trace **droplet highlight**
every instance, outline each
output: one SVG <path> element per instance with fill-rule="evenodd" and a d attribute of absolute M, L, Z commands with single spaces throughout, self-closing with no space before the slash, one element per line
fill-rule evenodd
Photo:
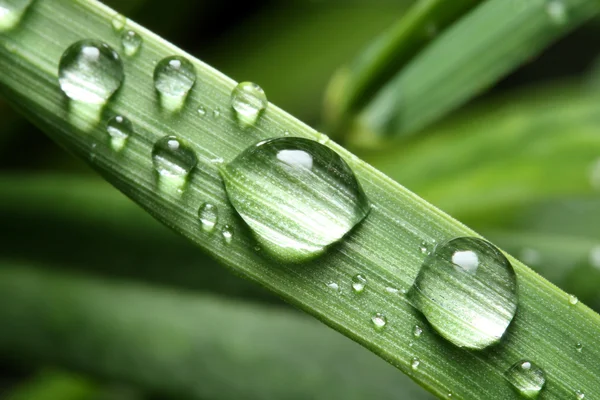
<path fill-rule="evenodd" d="M 73 100 L 85 103 L 96 104 L 104 104 L 120 87 L 124 78 L 123 64 L 118 54 L 109 46 L 101 41 L 87 39 L 76 42 L 66 49 L 60 60 L 58 69 L 59 83 L 62 91 Z"/>
<path fill-rule="evenodd" d="M 379 313 L 374 314 L 371 319 L 373 325 L 376 330 L 383 330 L 387 323 L 387 319 L 384 314 L 377 312 Z"/>
<path fill-rule="evenodd" d="M 135 31 L 130 30 L 124 31 L 121 36 L 121 42 L 124 53 L 128 56 L 134 56 L 138 52 L 141 47 L 143 43 L 143 38 L 138 34 Z"/>
<path fill-rule="evenodd" d="M 133 126 L 130 120 L 123 116 L 117 115 L 108 120 L 106 130 L 109 136 L 112 148 L 116 151 L 121 151 L 125 146 L 128 139 L 133 132 Z"/>
<path fill-rule="evenodd" d="M 520 360 L 514 364 L 505 374 L 506 378 L 519 393 L 524 397 L 534 399 L 538 397 L 544 386 L 546 381 L 544 371 L 536 365 L 529 361 L 525 360 Z"/>
<path fill-rule="evenodd" d="M 218 207 L 210 203 L 205 202 L 199 207 L 198 214 L 202 228 L 206 232 L 212 232 L 215 228 L 218 221 Z"/>
<path fill-rule="evenodd" d="M 417 338 L 421 337 L 423 330 L 419 325 L 415 325 L 413 329 L 413 336 Z"/>
<path fill-rule="evenodd" d="M 22 19 L 28 8 L 34 0 L 0 0 L 0 32 L 8 31 L 16 27 Z"/>
<path fill-rule="evenodd" d="M 250 125 L 254 124 L 262 112 L 267 108 L 268 104 L 267 98 L 262 88 L 256 84 L 251 82 L 240 82 L 233 90 L 231 94 L 231 105 L 235 112 L 240 122 L 245 125 Z"/>
<path fill-rule="evenodd" d="M 235 209 L 250 227 L 265 249 L 278 258 L 293 262 L 309 259 L 323 253 L 327 247 L 340 240 L 356 225 L 368 215 L 370 208 L 369 202 L 353 172 L 345 161 L 334 151 L 314 141 L 302 138 L 283 137 L 263 141 L 248 148 L 220 171 L 224 180 L 228 197 Z"/>
<path fill-rule="evenodd" d="M 358 275 L 353 276 L 351 285 L 354 292 L 357 293 L 361 293 L 363 292 L 365 288 L 367 283 L 367 279 L 362 275 L 360 274 L 356 274 Z"/>
<path fill-rule="evenodd" d="M 179 189 L 184 185 L 189 174 L 195 167 L 197 163 L 197 158 L 194 152 L 180 139 L 174 136 L 165 136 L 156 142 L 153 147 L 152 154 L 153 165 L 160 177 L 166 179 L 169 185 Z"/>
<path fill-rule="evenodd" d="M 460 237 L 440 244 L 427 256 L 415 281 L 407 295 L 414 306 L 421 311 L 435 330 L 442 336 L 457 346 L 472 349 L 482 349 L 499 341 L 514 317 L 518 302 L 516 276 L 512 266 L 503 254 L 493 245 L 481 239 L 472 237 Z"/>

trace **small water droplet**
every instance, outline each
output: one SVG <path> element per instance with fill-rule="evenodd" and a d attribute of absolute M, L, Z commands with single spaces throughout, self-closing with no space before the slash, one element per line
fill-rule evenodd
<path fill-rule="evenodd" d="M 290 132 L 286 130 L 286 131 L 283 132 L 284 136 L 289 136 L 290 134 Z"/>
<path fill-rule="evenodd" d="M 219 118 L 221 115 L 221 110 L 219 108 L 215 108 L 213 111 L 213 118 Z"/>
<path fill-rule="evenodd" d="M 419 325 L 415 325 L 413 329 L 413 335 L 417 338 L 418 338 L 422 335 L 423 331 L 421 327 Z"/>
<path fill-rule="evenodd" d="M 224 163 L 224 159 L 221 157 L 215 157 L 217 158 L 212 158 L 210 161 L 212 164 L 221 165 Z"/>
<path fill-rule="evenodd" d="M 98 104 L 104 104 L 116 91 L 122 84 L 124 77 L 123 63 L 117 53 L 108 45 L 100 41 L 87 39 L 76 42 L 66 49 L 60 60 L 58 71 L 60 87 L 65 94 L 73 100 L 85 103 Z"/>
<path fill-rule="evenodd" d="M 426 255 L 430 254 L 430 246 L 427 242 L 423 241 L 419 246 L 419 249 L 421 253 Z"/>
<path fill-rule="evenodd" d="M 576 305 L 579 301 L 577 297 L 573 295 L 569 295 L 568 300 L 570 305 Z"/>
<path fill-rule="evenodd" d="M 358 293 L 362 293 L 364 290 L 367 283 L 367 279 L 362 275 L 360 274 L 356 274 L 352 279 L 352 288 L 354 292 Z"/>
<path fill-rule="evenodd" d="M 336 292 L 341 292 L 341 290 L 339 286 L 336 282 L 330 282 L 326 284 L 327 287 L 332 290 Z"/>
<path fill-rule="evenodd" d="M 386 326 L 387 322 L 387 318 L 381 313 L 377 313 L 372 316 L 371 320 L 376 330 L 381 330 Z"/>
<path fill-rule="evenodd" d="M 505 374 L 506 378 L 521 395 L 528 398 L 537 398 L 544 386 L 546 381 L 544 371 L 534 364 L 526 360 L 521 360 L 511 366 Z"/>
<path fill-rule="evenodd" d="M 396 288 L 392 287 L 387 287 L 386 286 L 385 291 L 391 294 L 396 294 L 400 293 L 400 290 Z"/>
<path fill-rule="evenodd" d="M 546 12 L 552 22 L 557 25 L 565 25 L 568 21 L 568 16 L 567 7 L 563 0 L 548 0 L 546 6 Z"/>
<path fill-rule="evenodd" d="M 420 365 L 420 360 L 416 357 L 415 356 L 412 360 L 411 364 L 411 368 L 414 370 L 418 369 Z"/>
<path fill-rule="evenodd" d="M 206 232 L 212 232 L 214 229 L 218 221 L 218 207 L 210 203 L 205 202 L 199 207 L 198 214 L 201 223 L 202 229 Z"/>
<path fill-rule="evenodd" d="M 575 347 L 578 352 L 582 352 L 583 347 L 582 343 L 576 343 Z"/>
<path fill-rule="evenodd" d="M 318 136 L 318 142 L 322 144 L 326 144 L 329 140 L 329 136 L 323 133 L 319 133 Z"/>
<path fill-rule="evenodd" d="M 111 23 L 113 30 L 118 33 L 123 30 L 125 26 L 127 21 L 126 17 L 120 14 L 117 14 L 112 18 Z"/>
<path fill-rule="evenodd" d="M 576 390 L 575 393 L 577 399 L 579 400 L 583 400 L 585 398 L 585 394 L 580 390 Z"/>
<path fill-rule="evenodd" d="M 186 97 L 196 81 L 196 73 L 193 64 L 185 58 L 178 56 L 169 56 L 158 62 L 154 70 L 154 85 L 160 96 L 162 105 L 170 111 L 176 110 L 182 107 Z"/>
<path fill-rule="evenodd" d="M 110 138 L 112 148 L 116 151 L 121 151 L 124 147 L 129 137 L 133 132 L 133 125 L 129 119 L 120 115 L 118 115 L 111 118 L 107 123 L 106 129 L 108 134 Z"/>
<path fill-rule="evenodd" d="M 225 224 L 227 225 L 224 225 L 221 231 L 222 236 L 225 243 L 230 245 L 233 239 L 234 233 L 233 227 L 229 226 L 231 225 Z"/>
<path fill-rule="evenodd" d="M 251 82 L 240 82 L 233 90 L 231 94 L 231 105 L 240 121 L 245 125 L 250 125 L 254 124 L 262 112 L 267 108 L 268 104 L 267 98 L 262 88 L 256 84 Z"/>
<path fill-rule="evenodd" d="M 518 302 L 516 276 L 511 264 L 497 248 L 484 240 L 472 237 L 462 237 L 453 239 L 439 245 L 427 256 L 415 281 L 408 293 L 408 297 L 413 305 L 422 312 L 432 326 L 446 339 L 458 346 L 473 349 L 482 349 L 499 341 L 514 317 Z"/>
<path fill-rule="evenodd" d="M 162 176 L 170 178 L 180 178 L 185 179 L 197 163 L 197 158 L 194 152 L 178 138 L 174 136 L 165 136 L 156 142 L 153 147 L 152 154 L 152 158 L 155 170 Z"/>
<path fill-rule="evenodd" d="M 128 30 L 122 33 L 121 42 L 124 52 L 128 56 L 132 56 L 136 54 L 139 50 L 142 45 L 143 41 L 141 36 L 132 30 Z"/>
<path fill-rule="evenodd" d="M 220 171 L 224 181 L 228 197 L 235 209 L 254 232 L 266 251 L 279 258 L 295 262 L 311 258 L 323 253 L 327 247 L 340 240 L 357 224 L 366 217 L 370 209 L 368 200 L 350 167 L 339 155 L 329 148 L 311 140 L 292 137 L 281 137 L 263 141 L 248 148 Z M 262 193 L 258 197 L 252 193 Z"/>
<path fill-rule="evenodd" d="M 203 117 L 206 115 L 206 111 L 205 107 L 201 106 L 199 107 L 198 107 L 197 111 L 200 116 Z"/>
<path fill-rule="evenodd" d="M 7 31 L 17 26 L 21 20 L 27 9 L 31 4 L 34 0 L 0 0 L 0 32 Z"/>

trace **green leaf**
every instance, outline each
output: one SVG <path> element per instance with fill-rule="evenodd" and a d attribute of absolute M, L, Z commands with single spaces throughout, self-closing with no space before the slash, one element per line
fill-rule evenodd
<path fill-rule="evenodd" d="M 600 4 L 595 0 L 535 0 L 523 1 L 487 0 L 451 27 L 399 72 L 356 117 L 349 134 L 349 140 L 356 145 L 375 146 L 393 137 L 403 137 L 419 131 L 487 88 L 504 75 L 542 50 L 549 44 L 597 14 L 600 9 Z"/>
<path fill-rule="evenodd" d="M 209 399 L 361 399 L 432 399 L 428 394 L 392 367 L 352 342 L 310 319 L 289 311 L 164 290 L 156 287 L 47 272 L 24 264 L 3 262 L 0 267 L 0 324 L 0 353 L 4 358 L 55 363 L 112 380 L 136 385 L 149 391 L 164 394 L 170 398 Z"/>
<path fill-rule="evenodd" d="M 18 29 L 1 38 L 5 46 L 0 46 L 0 71 L 0 90 L 5 97 L 63 146 L 89 162 L 108 180 L 160 220 L 200 245 L 231 269 L 259 283 L 378 354 L 438 396 L 471 399 L 491 398 L 510 399 L 519 397 L 504 377 L 504 372 L 520 358 L 531 358 L 546 371 L 549 383 L 544 394 L 547 399 L 569 398 L 577 389 L 587 393 L 599 393 L 600 351 L 592 346 L 600 328 L 600 317 L 583 304 L 570 305 L 566 294 L 511 257 L 519 288 L 519 311 L 500 344 L 483 352 L 472 352 L 456 347 L 436 335 L 405 297 L 388 289 L 409 289 L 417 275 L 425 256 L 419 249 L 422 242 L 442 241 L 459 236 L 471 236 L 475 233 L 430 205 L 343 149 L 273 105 L 269 105 L 256 124 L 244 129 L 239 126 L 229 104 L 234 82 L 134 23 L 128 25 L 144 38 L 144 46 L 136 57 L 124 60 L 126 77 L 124 85 L 104 109 L 103 120 L 117 113 L 129 117 L 136 130 L 121 153 L 114 152 L 103 126 L 88 112 L 70 107 L 57 83 L 57 66 L 63 50 L 81 38 L 100 38 L 117 49 L 120 42 L 109 24 L 114 12 L 93 1 L 59 2 L 51 0 L 37 0 Z M 371 213 L 356 229 L 321 257 L 301 265 L 278 262 L 255 250 L 256 241 L 228 203 L 214 159 L 232 160 L 247 147 L 267 138 L 282 136 L 286 130 L 297 136 L 321 141 L 344 158 L 355 173 L 372 205 Z M 154 63 L 169 55 L 180 55 L 192 61 L 197 73 L 197 83 L 180 112 L 172 115 L 161 108 L 152 84 Z M 197 164 L 181 193 L 158 183 L 151 156 L 153 144 L 166 135 L 175 135 L 190 146 L 197 158 Z M 198 207 L 207 200 L 218 207 L 221 224 L 228 224 L 235 234 L 229 245 L 220 235 L 204 233 L 197 216 Z M 367 277 L 368 283 L 360 298 L 351 288 L 352 277 L 360 273 Z M 583 355 L 574 354 L 572 344 L 575 335 L 590 349 Z M 415 340 L 413 329 L 416 324 L 426 327 L 426 334 Z M 198 105 L 210 111 L 218 110 L 220 116 L 197 115 Z M 374 329 L 374 321 L 378 323 L 384 317 L 388 320 L 384 329 Z M 420 360 L 420 367 L 413 370 L 415 356 Z M 333 282 L 341 291 L 331 290 Z"/>

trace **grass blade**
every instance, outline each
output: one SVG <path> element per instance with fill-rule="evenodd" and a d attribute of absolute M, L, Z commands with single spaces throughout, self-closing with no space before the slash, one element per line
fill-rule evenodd
<path fill-rule="evenodd" d="M 280 136 L 286 129 L 296 136 L 320 140 L 322 136 L 271 104 L 257 124 L 242 132 L 229 107 L 234 82 L 133 23 L 128 24 L 144 37 L 144 47 L 136 58 L 126 60 L 126 85 L 107 106 L 106 113 L 118 113 L 130 117 L 137 129 L 122 154 L 117 154 L 110 146 L 103 125 L 90 127 L 90 115 L 69 111 L 57 83 L 57 65 L 62 52 L 75 41 L 87 37 L 100 38 L 118 49 L 118 41 L 109 24 L 114 12 L 93 1 L 62 2 L 37 0 L 19 29 L 1 38 L 14 50 L 0 49 L 0 83 L 0 91 L 17 108 L 45 130 L 53 139 L 90 163 L 108 180 L 164 223 L 191 239 L 233 270 L 261 284 L 381 356 L 438 396 L 452 395 L 462 399 L 498 398 L 511 399 L 519 396 L 504 378 L 504 372 L 518 359 L 529 357 L 545 369 L 549 383 L 544 395 L 549 399 L 569 398 L 577 390 L 599 394 L 600 350 L 591 345 L 585 356 L 574 359 L 571 344 L 576 333 L 581 342 L 593 343 L 600 328 L 600 317 L 583 304 L 570 305 L 566 294 L 511 257 L 519 282 L 519 310 L 503 342 L 489 351 L 471 352 L 455 347 L 430 331 L 411 346 L 414 324 L 426 325 L 423 318 L 402 295 L 388 293 L 387 288 L 407 289 L 413 283 L 425 256 L 418 250 L 422 242 L 441 241 L 458 236 L 474 235 L 473 231 L 444 214 L 334 143 L 326 143 L 347 161 L 356 174 L 373 205 L 370 215 L 354 232 L 323 256 L 301 266 L 276 262 L 255 250 L 256 242 L 228 204 L 213 158 L 218 156 L 228 163 L 248 146 L 262 139 Z M 153 63 L 173 53 L 189 58 L 196 68 L 199 85 L 189 95 L 186 108 L 174 116 L 161 111 L 152 88 Z M 188 142 L 198 157 L 197 171 L 192 175 L 182 196 L 158 188 L 151 158 L 153 144 L 166 134 L 173 134 Z M 219 206 L 222 223 L 230 224 L 235 231 L 235 239 L 228 245 L 217 235 L 208 235 L 201 230 L 197 215 L 198 205 L 208 200 Z M 369 285 L 362 302 L 357 300 L 350 288 L 351 279 L 357 272 L 368 276 Z M 376 312 L 385 312 L 389 322 L 383 331 L 374 330 L 371 319 Z M 220 110 L 219 118 L 202 118 L 195 112 L 198 105 Z M 331 293 L 329 282 L 338 283 L 342 293 Z M 417 371 L 411 366 L 416 355 L 422 362 Z"/>

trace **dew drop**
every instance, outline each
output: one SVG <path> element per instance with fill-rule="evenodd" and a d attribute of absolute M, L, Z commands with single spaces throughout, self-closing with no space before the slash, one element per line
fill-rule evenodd
<path fill-rule="evenodd" d="M 201 106 L 197 108 L 198 115 L 201 115 L 199 116 L 204 117 L 206 115 L 206 111 L 205 107 Z"/>
<path fill-rule="evenodd" d="M 110 138 L 112 148 L 116 151 L 121 151 L 125 146 L 128 139 L 133 132 L 133 126 L 130 120 L 123 116 L 118 115 L 111 118 L 107 123 L 106 129 L 108 134 Z"/>
<path fill-rule="evenodd" d="M 413 329 L 413 336 L 417 338 L 418 338 L 422 335 L 423 331 L 421 327 L 419 325 L 415 325 Z"/>
<path fill-rule="evenodd" d="M 376 330 L 381 330 L 386 326 L 387 322 L 387 318 L 381 313 L 377 313 L 372 316 L 371 320 Z"/>
<path fill-rule="evenodd" d="M 34 0 L 0 0 L 0 32 L 7 31 L 17 26 L 21 20 L 27 9 L 31 4 Z"/>
<path fill-rule="evenodd" d="M 569 304 L 574 305 L 576 305 L 579 301 L 577 297 L 571 294 L 568 298 Z"/>
<path fill-rule="evenodd" d="M 414 306 L 422 312 L 432 326 L 446 339 L 458 346 L 473 349 L 482 349 L 499 341 L 514 317 L 518 303 L 516 276 L 511 264 L 497 248 L 484 240 L 472 237 L 462 237 L 453 239 L 439 245 L 427 256 L 415 281 L 408 293 L 408 297 Z"/>
<path fill-rule="evenodd" d="M 546 381 L 544 371 L 534 364 L 526 360 L 522 360 L 512 365 L 505 374 L 506 378 L 522 396 L 533 399 L 537 398 L 544 386 Z"/>
<path fill-rule="evenodd" d="M 128 30 L 122 33 L 121 42 L 124 52 L 128 56 L 132 56 L 136 54 L 139 50 L 142 45 L 143 41 L 141 36 L 132 30 Z"/>
<path fill-rule="evenodd" d="M 546 12 L 552 22 L 557 25 L 565 25 L 568 21 L 568 16 L 567 7 L 563 0 L 548 0 L 546 6 Z"/>
<path fill-rule="evenodd" d="M 317 256 L 325 251 L 327 247 L 343 238 L 357 224 L 366 217 L 370 209 L 368 200 L 350 167 L 337 153 L 327 147 L 308 139 L 292 137 L 283 137 L 263 141 L 248 148 L 221 170 L 229 199 L 236 210 L 253 231 L 265 249 L 275 256 L 284 260 L 296 262 Z"/>
<path fill-rule="evenodd" d="M 367 279 L 362 275 L 360 274 L 356 274 L 352 279 L 352 288 L 354 292 L 358 293 L 362 293 L 364 290 L 367 283 Z"/>
<path fill-rule="evenodd" d="M 419 251 L 423 254 L 427 255 L 430 254 L 430 247 L 428 243 L 424 241 L 419 245 Z"/>
<path fill-rule="evenodd" d="M 160 96 L 161 102 L 164 107 L 172 111 L 176 110 L 182 107 L 186 97 L 196 81 L 196 73 L 193 64 L 185 58 L 178 56 L 171 56 L 163 59 L 157 63 L 154 72 L 154 85 Z"/>
<path fill-rule="evenodd" d="M 318 142 L 322 144 L 326 144 L 330 139 L 329 139 L 328 135 L 327 135 L 323 133 L 319 133 L 318 136 Z"/>
<path fill-rule="evenodd" d="M 250 125 L 254 124 L 260 115 L 266 108 L 268 105 L 267 97 L 261 87 L 254 83 L 250 82 L 240 82 L 233 90 L 231 94 L 231 105 L 234 110 L 235 111 L 239 121 L 246 125 Z"/>
<path fill-rule="evenodd" d="M 231 244 L 233 239 L 234 233 L 233 227 L 229 226 L 231 225 L 225 224 L 227 225 L 224 225 L 221 231 L 221 234 L 223 238 L 224 243 L 227 244 Z"/>
<path fill-rule="evenodd" d="M 62 90 L 67 96 L 73 100 L 85 103 L 98 104 L 104 104 L 120 87 L 124 78 L 123 64 L 119 56 L 111 47 L 104 43 L 96 40 L 87 39 L 76 42 L 66 49 L 60 60 L 58 69 L 59 83 Z"/>
<path fill-rule="evenodd" d="M 215 108 L 213 111 L 213 118 L 219 118 L 221 115 L 221 110 L 219 108 Z"/>
<path fill-rule="evenodd" d="M 576 399 L 581 400 L 583 400 L 585 398 L 585 394 L 580 390 L 577 390 L 575 391 Z"/>
<path fill-rule="evenodd" d="M 339 286 L 336 282 L 330 282 L 326 284 L 327 287 L 332 290 L 339 293 L 341 290 Z"/>
<path fill-rule="evenodd" d="M 112 27 L 115 32 L 121 32 L 124 28 L 126 24 L 127 20 L 126 17 L 120 14 L 117 14 L 112 18 L 111 23 Z"/>
<path fill-rule="evenodd" d="M 575 347 L 578 352 L 582 352 L 583 347 L 582 343 L 576 343 Z"/>
<path fill-rule="evenodd" d="M 415 356 L 412 360 L 411 364 L 411 368 L 414 370 L 418 369 L 420 365 L 420 360 L 416 357 Z"/>
<path fill-rule="evenodd" d="M 165 136 L 156 142 L 153 147 L 152 154 L 152 158 L 155 170 L 163 177 L 179 179 L 185 180 L 188 175 L 197 163 L 197 158 L 194 152 L 178 138 L 174 136 Z"/>
<path fill-rule="evenodd" d="M 388 293 L 393 294 L 395 295 L 400 293 L 400 290 L 396 288 L 392 287 L 386 287 L 385 290 Z"/>
<path fill-rule="evenodd" d="M 201 223 L 202 229 L 206 232 L 212 232 L 214 229 L 218 221 L 218 207 L 210 203 L 205 202 L 199 207 L 198 214 Z"/>

